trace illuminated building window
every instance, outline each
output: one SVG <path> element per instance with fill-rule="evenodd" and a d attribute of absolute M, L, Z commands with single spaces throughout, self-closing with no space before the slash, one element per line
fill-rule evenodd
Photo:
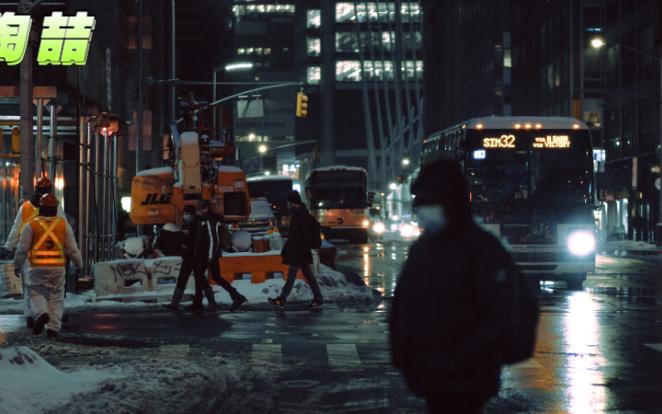
<path fill-rule="evenodd" d="M 336 80 L 342 82 L 342 81 L 351 82 L 356 82 L 362 80 L 361 71 L 361 66 L 359 61 L 336 61 Z"/>
<path fill-rule="evenodd" d="M 321 13 L 319 9 L 313 9 L 307 11 L 307 28 L 320 28 L 321 26 Z"/>
<path fill-rule="evenodd" d="M 239 48 L 238 47 L 237 52 L 238 55 L 242 55 L 246 54 L 246 49 L 244 48 Z"/>
<path fill-rule="evenodd" d="M 319 84 L 319 83 L 321 79 L 321 68 L 318 66 L 312 66 L 307 68 L 307 82 L 310 84 Z"/>
<path fill-rule="evenodd" d="M 512 66 L 512 53 L 510 49 L 504 49 L 503 64 L 504 67 L 507 68 L 511 68 Z"/>
<path fill-rule="evenodd" d="M 321 52 L 321 42 L 319 38 L 308 38 L 307 41 L 307 52 L 309 56 L 319 56 Z"/>
<path fill-rule="evenodd" d="M 386 22 L 395 20 L 395 4 L 392 2 L 387 3 L 381 2 L 360 2 L 356 4 L 356 12 L 354 9 L 354 3 L 350 2 L 338 2 L 336 5 L 336 22 L 353 22 L 358 18 L 358 22 L 377 21 Z M 415 22 L 420 20 L 421 12 L 418 2 L 403 2 L 401 6 L 401 16 L 403 22 Z"/>

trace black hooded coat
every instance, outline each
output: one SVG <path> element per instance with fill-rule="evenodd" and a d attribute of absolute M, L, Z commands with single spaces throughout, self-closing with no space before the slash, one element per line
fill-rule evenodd
<path fill-rule="evenodd" d="M 446 161 L 439 161 L 423 167 L 418 179 L 411 187 L 418 204 L 441 204 L 444 208 L 447 224 L 442 230 L 429 234 L 424 233 L 411 247 L 397 284 L 390 316 L 390 340 L 393 365 L 401 369 L 411 390 L 419 396 L 462 395 L 488 398 L 498 392 L 500 385 L 500 371 L 506 346 L 514 333 L 518 317 L 517 308 L 517 270 L 510 257 L 497 239 L 477 226 L 471 218 L 467 186 L 459 165 Z"/>

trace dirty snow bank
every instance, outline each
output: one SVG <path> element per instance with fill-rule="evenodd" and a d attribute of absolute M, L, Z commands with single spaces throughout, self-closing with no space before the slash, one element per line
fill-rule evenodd
<path fill-rule="evenodd" d="M 373 290 L 360 281 L 352 281 L 342 273 L 334 270 L 324 265 L 320 265 L 319 270 L 316 276 L 325 301 L 336 302 L 367 302 L 374 299 Z M 269 279 L 263 283 L 253 284 L 249 281 L 236 281 L 232 284 L 240 293 L 247 297 L 249 304 L 260 304 L 267 303 L 269 297 L 275 297 L 279 295 L 285 283 L 285 279 Z M 306 282 L 297 278 L 287 302 L 309 301 L 313 299 L 312 291 Z M 231 303 L 229 295 L 219 287 L 214 286 L 216 299 L 222 303 Z"/>
<path fill-rule="evenodd" d="M 118 376 L 102 381 L 95 390 L 79 394 L 65 404 L 53 405 L 47 413 L 88 414 L 105 414 L 111 412 L 115 414 L 154 413 L 196 412 L 205 408 L 211 399 L 216 398 L 227 390 L 226 374 L 235 371 L 229 362 L 219 357 L 214 357 L 207 360 L 204 368 L 185 358 L 168 359 L 154 358 L 138 362 L 134 361 L 107 367 L 107 371 L 119 374 Z"/>
<path fill-rule="evenodd" d="M 375 299 L 375 292 L 358 278 L 354 279 L 324 265 L 320 265 L 317 277 L 325 301 L 350 303 L 367 302 Z M 81 294 L 75 294 L 67 293 L 65 300 L 65 309 L 90 310 L 126 309 L 137 309 L 148 307 L 159 307 L 159 305 L 145 303 L 141 301 L 123 302 L 109 300 L 97 301 L 95 291 L 89 291 Z M 247 280 L 238 280 L 233 283 L 234 287 L 248 299 L 248 305 L 267 304 L 269 297 L 275 297 L 279 295 L 284 284 L 285 279 L 269 279 L 262 283 L 254 284 Z M 309 286 L 303 280 L 297 279 L 288 300 L 290 302 L 307 301 L 312 299 L 312 292 Z M 163 302 L 170 298 L 171 291 L 155 291 L 118 295 L 117 298 L 134 298 L 159 300 Z M 15 313 L 22 313 L 22 300 L 16 299 L 0 299 L 0 314 Z M 214 286 L 216 299 L 220 303 L 229 304 L 231 300 L 228 294 L 218 286 Z M 192 294 L 193 290 L 187 290 L 186 294 Z"/>
<path fill-rule="evenodd" d="M 44 412 L 46 410 L 68 402 L 73 395 L 94 390 L 101 381 L 107 381 L 118 375 L 111 372 L 88 368 L 69 373 L 61 371 L 51 365 L 38 354 L 26 347 L 0 348 L 0 369 L 3 379 L 0 383 L 0 414 L 19 413 L 27 414 Z"/>

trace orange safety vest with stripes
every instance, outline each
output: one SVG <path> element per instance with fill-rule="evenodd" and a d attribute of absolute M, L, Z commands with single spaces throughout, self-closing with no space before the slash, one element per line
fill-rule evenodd
<path fill-rule="evenodd" d="M 19 235 L 20 235 L 25 225 L 31 220 L 35 218 L 39 215 L 39 208 L 35 206 L 29 201 L 25 201 L 22 205 L 22 214 L 21 221 L 22 219 L 21 225 L 19 229 Z"/>
<path fill-rule="evenodd" d="M 29 258 L 32 267 L 65 267 L 65 262 L 64 246 L 63 244 L 66 234 L 66 221 L 60 217 L 42 217 L 40 216 L 33 219 L 29 222 L 32 232 L 32 243 Z"/>

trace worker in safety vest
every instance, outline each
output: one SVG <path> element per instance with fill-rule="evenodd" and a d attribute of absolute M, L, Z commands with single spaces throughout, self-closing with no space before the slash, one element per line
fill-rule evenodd
<path fill-rule="evenodd" d="M 48 337 L 57 337 L 61 327 L 61 321 L 64 309 L 65 263 L 66 256 L 70 257 L 77 269 L 81 269 L 83 265 L 81 254 L 77 246 L 72 229 L 64 218 L 56 216 L 58 204 L 56 197 L 51 193 L 41 196 L 39 208 L 39 215 L 31 220 L 24 227 L 19 240 L 14 260 L 15 269 L 21 269 L 27 258 L 30 263 L 29 277 L 26 285 L 30 303 L 30 307 L 34 320 L 33 333 L 38 336 L 46 326 Z"/>
<path fill-rule="evenodd" d="M 0 248 L 0 258 L 11 259 L 14 251 L 18 243 L 21 232 L 26 224 L 32 219 L 38 216 L 39 212 L 39 200 L 44 194 L 53 192 L 52 183 L 48 177 L 42 176 L 37 180 L 34 193 L 30 200 L 26 200 L 21 204 L 11 229 L 4 246 Z M 29 302 L 28 295 L 24 293 L 23 313 L 26 318 L 27 327 L 31 329 L 34 324 L 29 307 Z M 21 270 L 23 274 L 22 283 L 22 291 L 26 292 L 27 275 L 29 274 L 29 269 L 26 264 L 26 268 Z M 61 217 L 65 217 L 63 209 L 58 205 L 57 215 Z"/>
<path fill-rule="evenodd" d="M 48 177 L 42 176 L 37 180 L 34 193 L 30 199 L 23 202 L 20 207 L 4 246 L 3 256 L 11 258 L 11 254 L 15 249 L 24 226 L 32 219 L 38 216 L 39 212 L 39 202 L 41 197 L 45 194 L 53 192 L 53 188 L 52 183 Z M 65 217 L 64 213 L 60 205 L 58 205 L 57 215 L 61 217 Z"/>

